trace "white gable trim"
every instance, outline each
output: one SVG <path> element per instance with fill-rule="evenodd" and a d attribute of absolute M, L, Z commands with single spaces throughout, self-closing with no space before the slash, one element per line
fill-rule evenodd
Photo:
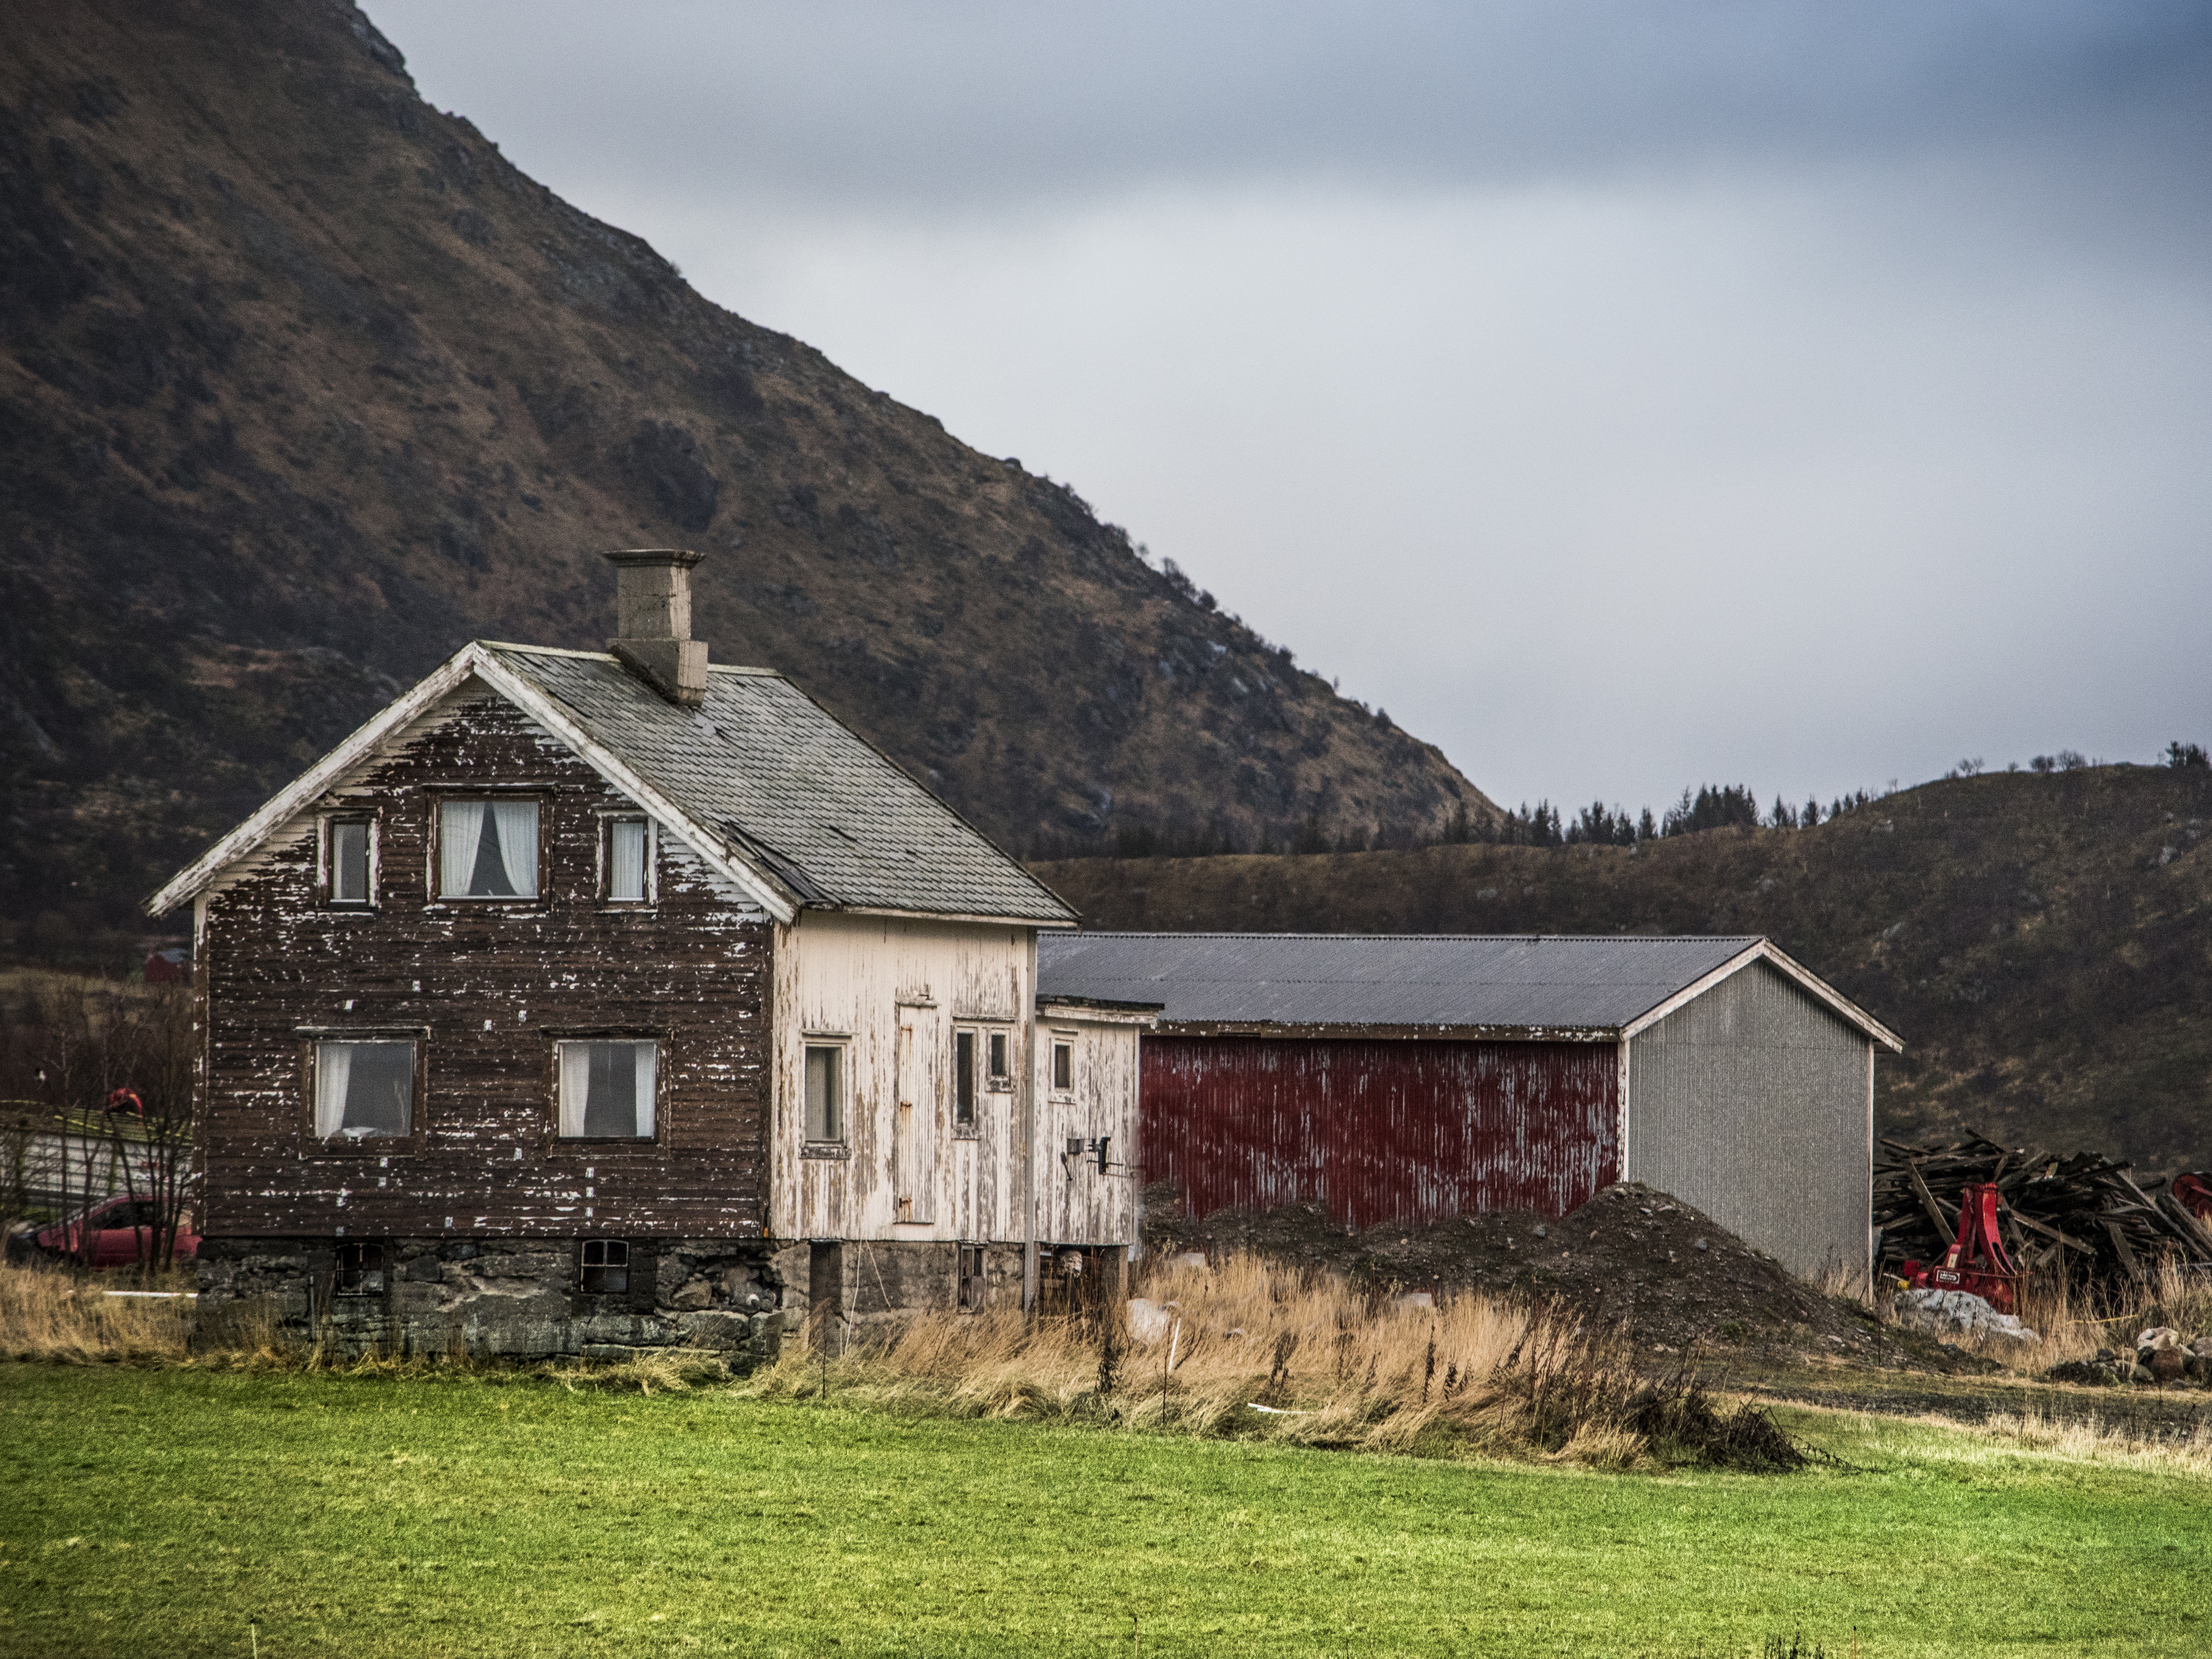
<path fill-rule="evenodd" d="M 1779 950 L 1771 941 L 1762 938 L 1736 955 L 1658 1004 L 1622 1028 L 1620 1036 L 1624 1043 L 1743 969 L 1760 961 L 1767 962 L 1824 1006 L 1875 1042 L 1896 1053 L 1903 1052 L 1903 1041 L 1872 1017 Z"/>
<path fill-rule="evenodd" d="M 471 677 L 479 678 L 564 744 L 643 809 L 677 833 L 707 866 L 755 901 L 777 921 L 789 923 L 798 908 L 766 876 L 732 856 L 720 838 L 699 825 L 605 746 L 592 739 L 568 713 L 473 641 L 349 736 L 152 896 L 145 908 L 157 917 L 204 892 L 227 867 L 255 851 L 307 806 L 332 787 L 391 734 L 426 714 Z"/>

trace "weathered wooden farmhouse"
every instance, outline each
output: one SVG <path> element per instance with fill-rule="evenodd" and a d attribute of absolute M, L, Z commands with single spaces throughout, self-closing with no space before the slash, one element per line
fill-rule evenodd
<path fill-rule="evenodd" d="M 1146 1180 L 1174 1182 L 1193 1213 L 1320 1200 L 1340 1223 L 1358 1227 L 1516 1207 L 1562 1216 L 1617 1180 L 1639 1181 L 1680 1196 L 1799 1273 L 1869 1266 L 1875 1053 L 1902 1046 L 1884 1027 L 1761 937 L 1387 937 L 1092 933 L 1052 935 L 1041 945 L 1040 979 L 1048 993 L 1159 1003 L 1164 1012 L 1142 1043 L 1141 1162 Z"/>
<path fill-rule="evenodd" d="M 149 902 L 157 915 L 190 902 L 204 1048 L 199 1099 L 203 1314 L 263 1295 L 338 1342 L 540 1354 L 676 1345 L 766 1350 L 811 1306 L 836 1333 L 913 1310 L 1024 1301 L 1091 1258 L 1103 1267 L 1135 1239 L 1134 1181 L 1122 1159 L 1136 1133 L 1136 1042 L 1148 1011 L 1037 995 L 1036 939 L 1075 917 L 1007 855 L 775 672 L 713 665 L 690 629 L 690 552 L 618 553 L 620 635 L 607 654 L 481 642 L 466 646 L 210 849 Z"/>

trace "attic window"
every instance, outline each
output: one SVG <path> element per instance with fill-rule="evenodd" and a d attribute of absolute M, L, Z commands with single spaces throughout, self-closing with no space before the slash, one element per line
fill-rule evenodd
<path fill-rule="evenodd" d="M 441 897 L 450 898 L 535 899 L 538 890 L 538 803 L 533 800 L 452 800 L 441 804 L 440 830 Z"/>
<path fill-rule="evenodd" d="M 647 822 L 642 818 L 611 819 L 607 828 L 606 866 L 607 876 L 606 898 L 610 902 L 641 903 L 648 900 L 651 890 L 650 872 L 651 838 Z"/>
<path fill-rule="evenodd" d="M 328 902 L 334 907 L 366 908 L 371 904 L 373 894 L 373 846 L 371 823 L 367 818 L 331 820 L 328 826 Z"/>

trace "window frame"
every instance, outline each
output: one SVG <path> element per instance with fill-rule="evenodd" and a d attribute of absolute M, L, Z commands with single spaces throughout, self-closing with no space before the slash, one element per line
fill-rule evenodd
<path fill-rule="evenodd" d="M 988 1301 L 988 1268 L 987 1248 L 983 1243 L 961 1243 L 957 1245 L 956 1265 L 955 1308 L 959 1313 L 979 1313 L 986 1310 Z"/>
<path fill-rule="evenodd" d="M 955 1139 L 976 1139 L 981 1136 L 981 1104 L 984 1095 L 983 1073 L 988 1049 L 981 1027 L 969 1024 L 956 1024 L 953 1029 L 951 1060 L 951 1131 Z M 969 1052 L 965 1066 L 960 1058 L 963 1042 Z M 963 1117 L 963 1091 L 966 1116 Z"/>
<path fill-rule="evenodd" d="M 1077 1091 L 1075 1058 L 1078 1032 L 1054 1030 L 1050 1033 L 1047 1076 L 1048 1095 L 1055 1100 L 1073 1100 Z M 1060 1060 L 1063 1054 L 1066 1056 L 1066 1081 L 1062 1082 Z"/>
<path fill-rule="evenodd" d="M 629 1298 L 634 1292 L 633 1276 L 638 1267 L 637 1254 L 629 1238 L 601 1236 L 580 1237 L 577 1240 L 577 1292 L 580 1297 Z M 588 1277 L 596 1270 L 603 1274 L 617 1270 L 623 1275 L 620 1287 L 610 1287 L 603 1282 L 595 1288 Z M 617 1249 L 622 1254 L 619 1264 L 608 1259 Z M 591 1258 L 596 1246 L 602 1259 L 595 1263 Z"/>
<path fill-rule="evenodd" d="M 664 1144 L 667 1122 L 669 1038 L 665 1030 L 635 1028 L 562 1028 L 547 1029 L 548 1106 L 545 1141 L 550 1150 L 618 1156 L 624 1149 L 656 1149 Z M 569 1136 L 561 1133 L 561 1055 L 563 1044 L 577 1042 L 618 1042 L 633 1044 L 648 1042 L 655 1043 L 652 1134 L 641 1136 Z"/>
<path fill-rule="evenodd" d="M 390 1291 L 395 1277 L 388 1243 L 383 1239 L 338 1240 L 333 1258 L 330 1295 L 333 1300 L 357 1300 L 383 1297 Z M 377 1281 L 373 1285 L 365 1282 L 372 1273 Z M 348 1282 L 349 1257 L 352 1283 Z"/>
<path fill-rule="evenodd" d="M 426 1026 L 297 1026 L 294 1033 L 300 1044 L 295 1146 L 300 1157 L 376 1158 L 418 1155 L 422 1150 L 428 1133 L 429 1108 L 428 1075 L 431 1030 Z M 320 1046 L 325 1043 L 359 1043 L 409 1042 L 414 1048 L 409 1131 L 404 1135 L 366 1137 L 349 1141 L 337 1136 L 325 1138 L 316 1132 L 316 1109 Z"/>
<path fill-rule="evenodd" d="M 1018 1062 L 1014 1041 L 1014 1033 L 1010 1027 L 983 1027 L 986 1058 L 982 1067 L 983 1086 L 985 1092 L 1012 1092 L 1015 1086 L 1015 1073 Z M 1003 1071 L 993 1072 L 991 1061 L 991 1050 L 1003 1048 L 1006 1064 Z"/>
<path fill-rule="evenodd" d="M 380 866 L 380 816 L 373 811 L 331 811 L 319 815 L 317 884 L 319 903 L 323 909 L 347 914 L 369 913 L 377 908 Z M 337 831 L 342 825 L 363 824 L 367 830 L 365 897 L 356 900 L 337 898 Z"/>
<path fill-rule="evenodd" d="M 550 789 L 541 785 L 509 787 L 477 784 L 429 785 L 425 790 L 428 807 L 425 841 L 425 882 L 428 908 L 434 909 L 450 906 L 528 913 L 540 912 L 546 908 L 550 885 Z M 476 803 L 514 805 L 526 802 L 535 805 L 538 813 L 536 892 L 529 896 L 492 895 L 447 895 L 442 891 L 444 813 L 446 805 Z"/>
<path fill-rule="evenodd" d="M 805 1032 L 801 1036 L 798 1092 L 799 1140 L 802 1158 L 842 1158 L 850 1157 L 852 1096 L 850 1062 L 851 1036 L 848 1033 Z M 832 1085 L 838 1113 L 835 1136 L 817 1139 L 812 1133 L 808 1057 L 817 1048 L 834 1053 L 836 1074 Z"/>
<path fill-rule="evenodd" d="M 650 815 L 630 808 L 608 809 L 600 811 L 597 845 L 598 877 L 595 890 L 600 907 L 623 912 L 641 912 L 658 906 L 658 825 Z M 629 899 L 614 897 L 611 890 L 614 872 L 613 842 L 616 825 L 627 823 L 638 823 L 644 826 L 643 892 L 639 898 Z M 541 810 L 541 848 L 543 843 L 543 817 Z"/>

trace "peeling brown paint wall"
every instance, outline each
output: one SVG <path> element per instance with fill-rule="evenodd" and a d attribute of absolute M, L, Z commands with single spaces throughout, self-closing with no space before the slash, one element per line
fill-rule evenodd
<path fill-rule="evenodd" d="M 657 903 L 615 908 L 599 902 L 601 815 L 628 805 L 591 768 L 506 703 L 477 688 L 397 738 L 319 807 L 376 816 L 378 906 L 367 914 L 325 908 L 318 886 L 321 830 L 311 811 L 224 881 L 205 901 L 199 957 L 207 1041 L 202 1125 L 206 1232 L 224 1237 L 664 1236 L 695 1239 L 760 1237 L 766 1218 L 771 924 L 665 832 L 658 837 Z M 415 1138 L 340 1150 L 313 1138 L 306 1028 L 424 1030 Z M 535 791 L 541 802 L 542 896 L 516 905 L 441 902 L 432 896 L 432 823 L 441 793 L 489 785 Z M 553 1043 L 560 1032 L 649 1032 L 661 1042 L 656 1139 L 634 1145 L 556 1141 Z"/>

